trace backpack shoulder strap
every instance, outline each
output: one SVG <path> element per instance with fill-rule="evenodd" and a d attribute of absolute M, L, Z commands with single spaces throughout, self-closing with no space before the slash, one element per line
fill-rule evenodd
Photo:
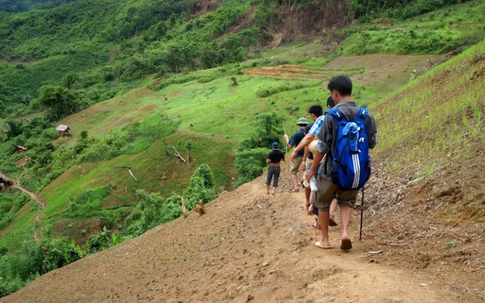
<path fill-rule="evenodd" d="M 356 122 L 361 125 L 363 125 L 366 117 L 368 113 L 368 110 L 366 108 L 362 107 L 360 107 L 357 116 L 355 118 L 355 122 Z"/>
<path fill-rule="evenodd" d="M 343 120 L 341 119 L 345 118 L 345 117 L 342 112 L 338 109 L 334 107 L 334 108 L 331 109 L 327 111 L 327 114 L 331 115 L 333 117 L 338 121 Z"/>

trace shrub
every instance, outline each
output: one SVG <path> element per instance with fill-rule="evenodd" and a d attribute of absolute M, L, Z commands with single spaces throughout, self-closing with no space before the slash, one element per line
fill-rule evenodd
<path fill-rule="evenodd" d="M 258 177 L 262 174 L 262 169 L 265 165 L 266 158 L 270 150 L 266 148 L 255 148 L 236 152 L 234 164 L 238 173 L 238 179 L 237 184 L 239 185 L 253 180 Z"/>

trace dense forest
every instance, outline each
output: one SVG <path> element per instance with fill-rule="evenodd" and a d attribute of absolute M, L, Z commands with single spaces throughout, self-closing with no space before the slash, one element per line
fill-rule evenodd
<path fill-rule="evenodd" d="M 76 1 L 77 0 L 0 0 L 0 11 L 4 11 L 10 13 L 16 13 L 30 10 L 35 9 L 49 9 L 61 5 L 65 3 Z"/>

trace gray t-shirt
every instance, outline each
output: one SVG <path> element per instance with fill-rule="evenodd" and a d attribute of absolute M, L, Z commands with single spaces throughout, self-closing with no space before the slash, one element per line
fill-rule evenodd
<path fill-rule="evenodd" d="M 333 139 L 337 137 L 338 125 L 334 118 L 327 115 L 317 136 L 319 140 L 317 146 L 317 151 L 323 154 L 327 154 L 325 165 L 321 165 L 319 171 L 319 175 L 328 179 L 330 176 L 332 153 L 333 147 L 335 143 Z M 369 142 L 369 148 L 374 148 L 377 143 L 377 127 L 373 116 L 369 111 L 364 121 L 364 124 Z M 335 106 L 346 118 L 348 120 L 353 120 L 358 114 L 360 108 L 354 101 L 348 101 L 346 102 L 341 102 Z"/>

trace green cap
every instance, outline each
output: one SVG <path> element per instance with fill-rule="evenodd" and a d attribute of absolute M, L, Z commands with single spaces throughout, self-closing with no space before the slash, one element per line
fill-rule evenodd
<path fill-rule="evenodd" d="M 309 124 L 307 119 L 303 117 L 299 119 L 296 124 L 299 125 L 303 125 L 305 126 Z"/>

